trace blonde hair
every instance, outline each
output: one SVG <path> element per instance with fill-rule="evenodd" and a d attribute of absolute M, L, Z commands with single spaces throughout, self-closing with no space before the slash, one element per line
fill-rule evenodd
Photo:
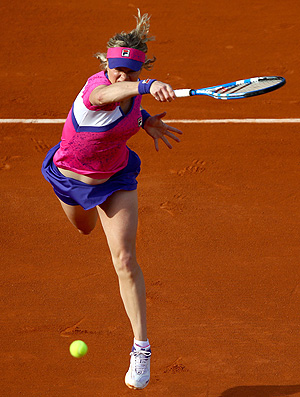
<path fill-rule="evenodd" d="M 110 38 L 107 44 L 107 48 L 118 47 L 125 47 L 137 49 L 147 53 L 148 49 L 147 42 L 155 40 L 155 36 L 148 37 L 150 26 L 150 17 L 147 13 L 142 16 L 138 8 L 138 17 L 134 16 L 137 22 L 136 28 L 129 33 L 124 32 L 118 33 L 114 36 Z M 108 62 L 106 53 L 97 52 L 94 56 L 100 60 L 100 66 L 102 70 L 107 70 Z M 146 55 L 146 59 L 142 67 L 147 70 L 151 70 L 155 61 L 156 61 L 156 56 L 149 60 Z"/>

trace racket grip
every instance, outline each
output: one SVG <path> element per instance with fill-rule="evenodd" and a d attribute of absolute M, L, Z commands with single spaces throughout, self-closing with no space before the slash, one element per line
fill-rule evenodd
<path fill-rule="evenodd" d="M 191 89 L 175 89 L 174 92 L 177 98 L 178 97 L 187 97 L 191 95 Z"/>

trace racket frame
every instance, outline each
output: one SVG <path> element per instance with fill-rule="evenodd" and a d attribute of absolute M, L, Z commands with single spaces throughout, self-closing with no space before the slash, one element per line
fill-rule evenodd
<path fill-rule="evenodd" d="M 254 96 L 260 95 L 266 93 L 276 90 L 284 85 L 286 81 L 283 77 L 279 76 L 266 76 L 262 77 L 255 77 L 237 81 L 221 85 L 214 86 L 200 89 L 180 89 L 174 90 L 176 97 L 182 97 L 204 95 L 212 97 L 216 99 L 228 100 L 229 99 L 239 99 Z M 231 88 L 237 87 L 237 92 L 240 86 L 245 86 L 262 81 L 270 81 L 275 79 L 280 80 L 272 86 L 267 87 L 243 93 L 234 92 L 226 94 L 226 91 Z"/>

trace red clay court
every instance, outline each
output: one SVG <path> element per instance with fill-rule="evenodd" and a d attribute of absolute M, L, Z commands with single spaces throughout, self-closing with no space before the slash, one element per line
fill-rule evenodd
<path fill-rule="evenodd" d="M 139 262 L 143 268 L 147 289 L 149 336 L 153 352 L 151 381 L 148 387 L 141 392 L 129 390 L 124 383 L 132 341 L 131 328 L 119 297 L 118 284 L 104 235 L 99 225 L 90 236 L 82 236 L 68 222 L 40 170 L 46 151 L 59 141 L 63 123 L 0 123 L 1 233 L 2 258 L 0 299 L 1 311 L 0 394 L 4 397 L 81 397 L 142 395 L 160 397 L 257 397 L 300 396 L 300 350 L 299 315 L 300 293 L 300 190 L 299 165 L 300 143 L 298 122 L 238 123 L 187 123 L 186 120 L 239 119 L 297 119 L 300 114 L 299 2 L 295 0 L 167 1 L 142 1 L 138 3 L 87 1 L 10 1 L 1 6 L 1 119 L 65 119 L 75 97 L 88 77 L 99 70 L 99 64 L 92 54 L 105 49 L 108 38 L 121 30 L 128 31 L 135 27 L 136 7 L 152 15 L 151 32 L 157 40 L 149 45 L 149 55 L 158 57 L 153 72 L 143 74 L 169 83 L 175 88 L 199 88 L 260 75 L 278 75 L 286 78 L 287 84 L 278 91 L 250 99 L 231 101 L 219 101 L 206 97 L 176 99 L 172 104 L 159 104 L 149 96 L 143 98 L 143 105 L 152 115 L 167 110 L 167 120 L 185 120 L 171 124 L 184 131 L 181 142 L 169 150 L 161 144 L 159 153 L 155 152 L 153 143 L 142 129 L 128 144 L 143 159 L 138 188 L 140 213 L 137 244 Z M 83 339 L 90 349 L 84 358 L 74 359 L 67 350 L 74 339 Z"/>

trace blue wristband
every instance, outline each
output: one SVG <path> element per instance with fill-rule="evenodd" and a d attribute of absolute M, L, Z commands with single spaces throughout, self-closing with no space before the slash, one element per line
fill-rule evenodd
<path fill-rule="evenodd" d="M 144 128 L 144 125 L 146 121 L 150 116 L 151 118 L 151 115 L 144 109 L 141 110 L 142 118 L 142 128 Z"/>
<path fill-rule="evenodd" d="M 150 92 L 150 88 L 153 82 L 157 80 L 155 79 L 149 79 L 145 80 L 141 80 L 138 85 L 138 90 L 140 95 L 147 94 L 151 93 Z"/>

